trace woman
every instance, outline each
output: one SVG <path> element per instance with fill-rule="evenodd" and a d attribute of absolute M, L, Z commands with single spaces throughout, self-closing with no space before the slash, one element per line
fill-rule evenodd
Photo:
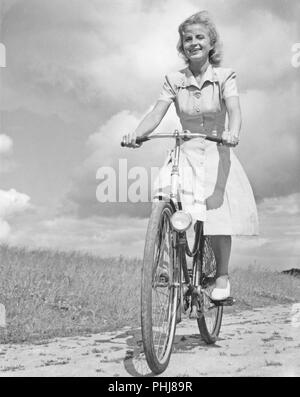
<path fill-rule="evenodd" d="M 123 143 L 129 147 L 140 147 L 136 143 L 136 136 L 148 136 L 159 124 L 165 115 L 171 103 L 174 103 L 183 128 L 193 133 L 202 132 L 223 137 L 223 146 L 201 139 L 193 139 L 182 144 L 183 161 L 203 177 L 205 214 L 204 233 L 211 236 L 212 246 L 215 254 L 217 265 L 217 272 L 216 283 L 211 295 L 213 300 L 222 300 L 230 296 L 230 286 L 228 274 L 228 267 L 231 248 L 231 235 L 254 235 L 258 233 L 258 222 L 255 202 L 250 184 L 239 162 L 230 147 L 234 147 L 238 144 L 241 126 L 241 114 L 238 93 L 236 83 L 236 74 L 230 69 L 219 67 L 221 61 L 220 40 L 214 24 L 206 10 L 193 15 L 184 21 L 179 27 L 179 41 L 177 47 L 178 51 L 184 58 L 187 64 L 187 68 L 166 76 L 162 92 L 152 111 L 146 115 L 134 132 L 123 137 Z M 170 174 L 167 160 L 161 171 L 160 177 L 163 181 Z M 226 114 L 228 118 L 228 128 L 225 128 Z M 196 212 L 192 217 L 201 219 Z"/>

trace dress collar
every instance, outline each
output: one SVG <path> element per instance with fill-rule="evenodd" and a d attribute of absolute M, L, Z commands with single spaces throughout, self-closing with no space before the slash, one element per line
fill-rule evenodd
<path fill-rule="evenodd" d="M 202 79 L 202 83 L 201 88 L 199 85 L 195 77 L 191 71 L 189 67 L 187 67 L 184 71 L 185 78 L 185 82 L 184 82 L 186 87 L 191 86 L 195 86 L 200 89 L 201 89 L 205 81 L 215 82 L 218 81 L 216 74 L 211 64 L 209 64 L 206 70 L 203 75 Z"/>

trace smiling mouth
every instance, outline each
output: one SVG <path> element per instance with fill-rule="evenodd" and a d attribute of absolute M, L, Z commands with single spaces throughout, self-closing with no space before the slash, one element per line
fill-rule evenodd
<path fill-rule="evenodd" d="M 194 54 L 199 52 L 203 49 L 198 48 L 200 49 L 195 49 L 190 51 L 191 54 Z"/>

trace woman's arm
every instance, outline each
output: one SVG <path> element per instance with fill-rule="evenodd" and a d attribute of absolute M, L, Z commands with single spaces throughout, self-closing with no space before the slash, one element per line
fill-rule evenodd
<path fill-rule="evenodd" d="M 226 141 L 224 142 L 234 146 L 238 144 L 242 121 L 239 97 L 235 96 L 233 96 L 225 99 L 228 115 L 228 127 L 229 131 L 228 132 L 224 134 L 223 139 Z"/>
<path fill-rule="evenodd" d="M 141 136 L 147 136 L 152 132 L 155 130 L 162 120 L 166 113 L 170 105 L 170 103 L 169 102 L 158 100 L 151 112 L 147 114 L 137 127 L 135 131 L 136 135 L 140 137 Z"/>
<path fill-rule="evenodd" d="M 123 142 L 126 146 L 133 147 L 138 147 L 141 145 L 136 145 L 136 137 L 144 137 L 148 135 L 155 130 L 162 120 L 166 113 L 171 103 L 166 101 L 158 100 L 154 107 L 142 120 L 133 133 L 123 136 Z"/>

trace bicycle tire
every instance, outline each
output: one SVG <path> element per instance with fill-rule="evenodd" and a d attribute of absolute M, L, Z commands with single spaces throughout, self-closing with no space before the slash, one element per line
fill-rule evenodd
<path fill-rule="evenodd" d="M 171 204 L 166 202 L 153 203 L 152 212 L 149 221 L 146 237 L 142 272 L 141 295 L 141 320 L 142 338 L 145 356 L 150 369 L 156 374 L 163 372 L 168 365 L 171 355 L 176 326 L 176 315 L 180 298 L 180 270 L 175 266 L 177 259 L 175 245 L 173 241 L 174 237 L 174 233 L 172 230 L 170 220 L 174 210 Z M 168 266 L 169 278 L 167 285 L 161 283 L 160 269 L 162 264 Z M 162 303 L 163 307 L 158 307 Z M 160 320 L 163 324 L 158 324 Z M 160 298 L 157 298 L 160 293 Z"/>
<path fill-rule="evenodd" d="M 200 250 L 200 257 L 198 262 L 200 266 L 200 286 L 204 291 L 201 295 L 201 300 L 199 304 L 200 310 L 199 318 L 197 320 L 199 331 L 204 341 L 208 344 L 214 344 L 217 340 L 220 332 L 223 314 L 223 306 L 214 304 L 209 297 L 214 284 L 216 273 L 216 260 L 211 245 L 209 236 L 201 235 Z"/>

